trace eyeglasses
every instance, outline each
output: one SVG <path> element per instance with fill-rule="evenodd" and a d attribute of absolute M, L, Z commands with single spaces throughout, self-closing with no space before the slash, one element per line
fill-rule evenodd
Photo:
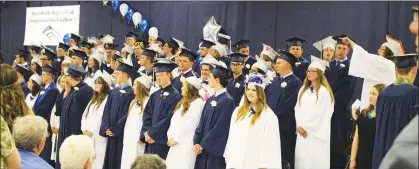
<path fill-rule="evenodd" d="M 307 70 L 306 73 L 312 73 L 316 72 L 317 74 L 317 70 Z"/>

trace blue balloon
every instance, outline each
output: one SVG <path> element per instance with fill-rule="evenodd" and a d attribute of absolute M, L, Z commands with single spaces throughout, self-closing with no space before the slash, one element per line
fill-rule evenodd
<path fill-rule="evenodd" d="M 139 26 L 142 32 L 147 32 L 150 27 L 150 23 L 148 19 L 142 19 L 142 20 L 139 25 L 141 26 Z"/>
<path fill-rule="evenodd" d="M 120 3 L 118 0 L 113 0 L 112 3 L 112 7 L 114 10 L 114 11 L 118 10 Z"/>
<path fill-rule="evenodd" d="M 72 34 L 68 33 L 64 35 L 63 40 L 64 44 L 69 45 L 70 43 L 70 39 L 71 35 Z"/>
<path fill-rule="evenodd" d="M 134 11 L 132 8 L 129 8 L 126 14 L 126 16 L 129 23 L 132 19 L 132 18 Z"/>

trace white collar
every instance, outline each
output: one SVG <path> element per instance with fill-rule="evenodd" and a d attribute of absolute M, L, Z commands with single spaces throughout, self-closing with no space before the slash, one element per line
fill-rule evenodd
<path fill-rule="evenodd" d="M 222 88 L 224 89 L 219 90 L 221 91 L 215 92 L 214 96 L 216 97 L 224 93 L 225 91 L 226 93 L 226 88 Z"/>
<path fill-rule="evenodd" d="M 181 73 L 185 74 L 192 70 L 192 68 L 189 69 L 184 72 L 180 71 Z"/>
<path fill-rule="evenodd" d="M 290 73 L 284 76 L 281 76 L 282 80 L 283 79 L 293 74 L 292 70 Z"/>
<path fill-rule="evenodd" d="M 172 55 L 169 59 L 171 60 L 172 59 L 177 55 Z"/>

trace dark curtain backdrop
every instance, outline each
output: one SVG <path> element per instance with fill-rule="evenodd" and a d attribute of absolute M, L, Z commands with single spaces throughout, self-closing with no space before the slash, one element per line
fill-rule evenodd
<path fill-rule="evenodd" d="M 414 52 L 414 36 L 409 32 L 408 27 L 413 17 L 412 10 L 413 2 L 218 2 L 149 2 L 141 1 L 135 2 L 131 1 L 127 3 L 141 13 L 144 18 L 150 19 L 151 25 L 158 28 L 160 36 L 164 39 L 174 37 L 185 42 L 189 49 L 196 51 L 202 37 L 202 29 L 204 25 L 211 16 L 215 16 L 217 22 L 224 27 L 234 42 L 242 38 L 251 40 L 251 54 L 259 54 L 263 43 L 273 46 L 277 49 L 286 47 L 284 40 L 293 36 L 299 36 L 308 40 L 304 47 L 304 57 L 321 54 L 311 44 L 329 35 L 338 35 L 344 33 L 351 37 L 359 44 L 374 54 L 385 40 L 386 32 L 403 41 L 407 52 Z M 17 48 L 21 48 L 23 44 L 25 28 L 26 7 L 55 6 L 80 4 L 80 34 L 85 37 L 94 36 L 100 33 L 108 33 L 117 38 L 115 43 L 122 45 L 126 33 L 130 31 L 138 31 L 132 24 L 128 24 L 126 19 L 122 19 L 119 12 L 114 12 L 110 6 L 104 7 L 100 2 L 77 2 L 50 1 L 46 2 L 11 2 L 1 3 L 0 12 L 1 49 L 5 57 L 6 63 L 12 63 Z"/>

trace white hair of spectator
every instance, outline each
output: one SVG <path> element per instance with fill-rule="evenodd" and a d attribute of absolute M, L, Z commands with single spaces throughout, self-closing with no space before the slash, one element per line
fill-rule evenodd
<path fill-rule="evenodd" d="M 92 141 L 88 136 L 82 135 L 73 135 L 65 139 L 61 146 L 59 154 L 61 167 L 63 169 L 83 169 L 85 165 L 88 160 L 93 160 L 93 158 L 95 154 L 94 146 Z"/>
<path fill-rule="evenodd" d="M 15 139 L 16 147 L 22 149 L 31 151 L 37 148 L 41 140 L 45 140 L 48 136 L 48 122 L 43 118 L 39 116 L 32 115 L 28 115 L 23 117 L 19 117 L 15 120 L 13 128 L 13 138 Z"/>

